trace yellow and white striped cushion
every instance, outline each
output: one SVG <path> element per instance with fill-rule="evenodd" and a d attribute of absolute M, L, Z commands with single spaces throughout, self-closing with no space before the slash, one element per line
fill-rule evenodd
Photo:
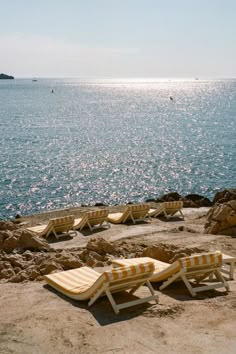
<path fill-rule="evenodd" d="M 68 216 L 61 217 L 57 218 L 53 218 L 49 220 L 48 224 L 45 224 L 32 227 L 26 229 L 35 232 L 42 236 L 48 233 L 48 232 L 52 232 L 52 228 L 53 229 L 57 232 L 61 232 L 66 231 L 71 228 L 72 230 L 74 222 L 74 218 L 73 214 Z"/>
<path fill-rule="evenodd" d="M 199 266 L 203 266 L 208 265 L 208 266 L 217 265 L 222 265 L 222 256 L 221 252 L 218 251 L 216 252 L 207 253 L 196 255 L 191 256 L 187 257 L 181 258 L 177 261 L 180 263 L 180 266 L 186 269 L 193 267 Z"/>
<path fill-rule="evenodd" d="M 115 280 L 122 279 L 143 273 L 146 273 L 153 272 L 155 268 L 154 263 L 155 262 L 139 262 L 141 263 L 132 264 L 118 268 L 115 268 L 110 270 L 103 273 L 106 279 L 106 281 L 110 282 Z"/>
<path fill-rule="evenodd" d="M 205 267 L 206 268 L 210 266 L 222 266 L 222 253 L 218 251 L 213 253 L 208 253 L 190 256 L 188 257 L 184 257 L 176 261 L 172 264 L 165 263 L 148 257 L 135 258 L 131 259 L 118 259 L 111 262 L 116 266 L 122 266 L 130 264 L 138 264 L 145 261 L 153 261 L 155 268 L 154 272 L 150 279 L 151 281 L 156 282 L 162 281 L 167 279 L 181 270 L 181 268 L 185 269 L 186 271 L 191 268 L 196 267 L 201 269 Z"/>
<path fill-rule="evenodd" d="M 95 218 L 106 217 L 108 214 L 108 210 L 106 209 L 101 209 L 103 210 L 90 211 L 85 214 L 87 215 L 89 219 L 91 218 Z"/>
<path fill-rule="evenodd" d="M 74 216 L 72 215 L 68 215 L 70 216 L 67 216 L 55 218 L 50 219 L 50 221 L 48 222 L 50 222 L 52 226 L 57 226 L 70 224 L 72 223 L 73 225 L 74 220 Z"/>
<path fill-rule="evenodd" d="M 107 220 L 108 212 L 109 212 L 108 209 L 101 209 L 103 210 L 91 211 L 87 212 L 81 217 L 83 218 L 75 219 L 74 224 L 74 229 L 83 228 L 89 222 L 91 226 L 98 224 L 99 224 L 104 221 Z"/>
<path fill-rule="evenodd" d="M 44 277 L 48 284 L 69 297 L 76 298 L 79 300 L 85 300 L 91 298 L 106 282 L 111 283 L 118 280 L 123 280 L 132 278 L 134 276 L 145 274 L 151 275 L 154 270 L 154 266 L 153 262 L 144 263 L 115 269 L 105 272 L 101 274 L 88 267 L 84 267 L 75 269 L 52 274 L 44 276 Z M 128 288 L 124 281 L 123 288 Z"/>
<path fill-rule="evenodd" d="M 183 207 L 183 201 L 171 201 L 169 202 L 164 202 L 164 205 L 166 209 L 182 209 Z"/>
<path fill-rule="evenodd" d="M 127 208 L 129 210 L 132 212 L 147 211 L 151 208 L 150 207 L 148 204 L 135 204 L 133 205 L 128 205 Z"/>

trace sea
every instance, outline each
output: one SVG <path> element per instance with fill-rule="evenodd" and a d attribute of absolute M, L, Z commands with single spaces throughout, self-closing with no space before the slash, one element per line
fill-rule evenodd
<path fill-rule="evenodd" d="M 112 205 L 133 202 L 141 202 L 175 191 L 183 195 L 195 193 L 211 198 L 220 190 L 236 186 L 236 79 L 203 80 L 195 78 L 191 80 L 177 79 L 39 79 L 35 82 L 30 79 L 0 80 L 0 219 L 12 219 L 16 214 L 25 215 L 56 209 L 101 203 Z"/>

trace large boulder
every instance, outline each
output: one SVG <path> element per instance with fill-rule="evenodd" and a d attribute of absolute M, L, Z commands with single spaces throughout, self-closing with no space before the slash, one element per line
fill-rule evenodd
<path fill-rule="evenodd" d="M 196 248 L 181 248 L 177 247 L 174 245 L 161 243 L 157 243 L 149 246 L 144 250 L 141 256 L 144 257 L 148 257 L 162 261 L 162 262 L 171 263 L 182 257 L 185 257 L 190 255 L 194 253 L 199 253 L 203 251 L 202 249 Z"/>
<path fill-rule="evenodd" d="M 232 200 L 236 200 L 236 189 L 225 189 L 227 190 L 220 191 L 215 194 L 215 196 L 213 200 L 213 204 L 220 204 L 225 203 Z"/>
<path fill-rule="evenodd" d="M 38 236 L 34 233 L 28 230 L 23 229 L 18 227 L 14 223 L 6 221 L 0 221 L 0 249 L 5 251 L 10 252 L 17 249 L 26 250 L 48 250 L 50 247 L 46 240 Z"/>
<path fill-rule="evenodd" d="M 176 201 L 181 200 L 181 198 L 182 198 L 180 194 L 176 192 L 172 192 L 168 193 L 162 196 L 155 201 L 157 202 L 161 202 Z"/>
<path fill-rule="evenodd" d="M 101 255 L 103 255 L 107 253 L 112 253 L 114 250 L 114 245 L 111 243 L 102 238 L 96 238 L 98 239 L 93 239 L 89 240 L 86 247 L 88 251 L 93 251 Z"/>
<path fill-rule="evenodd" d="M 12 231 L 17 229 L 20 227 L 14 224 L 15 223 L 8 221 L 3 221 L 5 220 L 1 221 L 0 222 L 0 228 L 1 232 L 3 230 L 8 230 Z"/>
<path fill-rule="evenodd" d="M 236 200 L 231 200 L 231 201 L 221 204 L 217 204 L 210 209 L 207 216 L 207 222 L 205 225 L 205 232 L 211 234 L 220 234 L 227 235 L 236 236 Z"/>
<path fill-rule="evenodd" d="M 190 201 L 194 203 L 197 207 L 208 207 L 212 206 L 212 202 L 207 198 L 201 195 L 195 194 L 189 194 L 185 196 L 183 200 L 185 205 L 189 201 Z"/>

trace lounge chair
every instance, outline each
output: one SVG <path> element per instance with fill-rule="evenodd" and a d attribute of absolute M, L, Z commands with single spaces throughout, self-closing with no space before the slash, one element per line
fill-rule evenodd
<path fill-rule="evenodd" d="M 154 300 L 158 303 L 158 296 L 154 291 L 149 281 L 149 280 L 152 275 L 154 270 L 154 266 L 153 262 L 144 262 L 137 265 L 133 265 L 106 271 L 101 274 L 88 267 L 83 267 L 75 269 L 52 274 L 44 276 L 47 283 L 61 293 L 75 300 L 90 300 L 88 304 L 90 306 L 101 296 L 107 296 L 115 313 L 118 314 L 120 309 L 126 308 L 132 306 Z M 145 297 L 117 305 L 111 293 L 127 290 L 132 294 L 143 284 L 146 284 L 152 296 Z"/>
<path fill-rule="evenodd" d="M 64 235 L 69 233 L 69 230 L 73 230 L 74 221 L 74 217 L 75 216 L 71 215 L 70 216 L 66 216 L 57 218 L 53 218 L 49 220 L 48 224 L 45 224 L 27 228 L 27 230 L 32 231 L 41 236 L 45 238 L 47 238 L 50 234 L 54 234 L 57 239 L 58 239 L 60 235 Z"/>
<path fill-rule="evenodd" d="M 156 216 L 164 215 L 168 220 L 172 215 L 173 217 L 178 211 L 184 220 L 184 216 L 181 209 L 183 208 L 183 202 L 181 201 L 173 201 L 169 202 L 165 202 L 161 203 L 160 204 L 156 209 L 150 209 L 149 214 L 149 216 L 154 217 L 158 217 Z"/>
<path fill-rule="evenodd" d="M 108 214 L 108 210 L 103 209 L 103 210 L 94 211 L 86 212 L 83 216 L 82 218 L 76 219 L 75 218 L 74 227 L 73 225 L 74 230 L 82 230 L 85 226 L 89 227 L 90 231 L 94 230 L 96 228 L 102 227 L 107 226 L 105 227 L 110 227 L 110 225 L 107 220 Z"/>
<path fill-rule="evenodd" d="M 134 224 L 138 221 L 143 221 L 148 220 L 150 219 L 148 214 L 150 207 L 148 204 L 136 204 L 132 205 L 128 205 L 124 211 L 123 213 L 113 213 L 108 215 L 108 221 L 115 224 L 119 224 L 124 223 L 128 221 L 132 221 Z"/>
<path fill-rule="evenodd" d="M 127 259 L 121 259 L 113 260 L 112 263 L 114 267 L 121 267 L 129 265 L 135 265 L 143 262 L 154 261 L 155 269 L 153 275 L 150 280 L 152 282 L 156 282 L 165 281 L 158 289 L 162 290 L 172 283 L 177 280 L 181 280 L 184 282 L 190 293 L 193 297 L 197 295 L 197 292 L 224 287 L 228 292 L 229 288 L 228 283 L 226 282 L 221 273 L 222 265 L 222 255 L 219 251 L 214 253 L 208 253 L 190 256 L 181 258 L 172 264 L 165 263 L 148 257 Z M 212 275 L 212 274 L 216 276 L 210 285 L 200 285 L 198 284 Z M 191 279 L 196 281 L 199 286 L 193 288 L 189 281 Z"/>

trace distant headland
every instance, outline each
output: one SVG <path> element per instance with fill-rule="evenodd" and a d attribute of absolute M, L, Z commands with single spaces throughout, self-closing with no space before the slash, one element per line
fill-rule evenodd
<path fill-rule="evenodd" d="M 0 79 L 14 79 L 14 77 L 12 76 L 1 73 L 0 75 Z"/>

